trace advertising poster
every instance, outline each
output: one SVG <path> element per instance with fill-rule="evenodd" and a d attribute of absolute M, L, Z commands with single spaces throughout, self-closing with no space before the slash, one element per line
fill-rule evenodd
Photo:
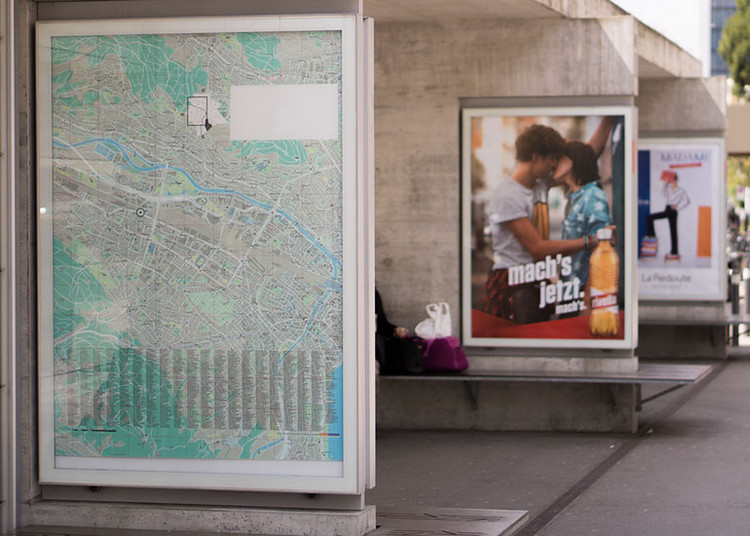
<path fill-rule="evenodd" d="M 43 483 L 354 493 L 359 489 L 357 358 L 359 326 L 367 317 L 356 299 L 363 272 L 357 263 L 358 215 L 363 203 L 357 198 L 356 17 L 337 16 L 40 23 L 38 28 L 39 132 L 40 383 L 41 479 Z"/>
<path fill-rule="evenodd" d="M 632 259 L 628 222 L 632 222 L 632 119 L 630 107 L 591 107 L 587 108 L 505 108 L 463 109 L 462 186 L 462 317 L 463 341 L 465 345 L 496 347 L 631 348 L 633 338 Z"/>
<path fill-rule="evenodd" d="M 638 290 L 640 299 L 690 300 L 695 299 L 724 299 L 725 264 L 722 231 L 724 227 L 724 159 L 723 140 L 641 140 L 638 152 Z"/>

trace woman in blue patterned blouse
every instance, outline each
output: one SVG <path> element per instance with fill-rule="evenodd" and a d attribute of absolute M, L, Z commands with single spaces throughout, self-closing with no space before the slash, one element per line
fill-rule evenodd
<path fill-rule="evenodd" d="M 565 211 L 565 218 L 562 224 L 562 239 L 571 239 L 595 236 L 598 229 L 611 225 L 611 215 L 606 195 L 599 183 L 599 175 L 596 153 L 590 145 L 579 141 L 567 141 L 554 178 L 566 190 L 567 204 Z M 572 272 L 565 280 L 572 280 L 577 277 L 580 282 L 580 288 L 586 287 L 588 278 L 591 249 L 587 248 L 572 255 Z"/>

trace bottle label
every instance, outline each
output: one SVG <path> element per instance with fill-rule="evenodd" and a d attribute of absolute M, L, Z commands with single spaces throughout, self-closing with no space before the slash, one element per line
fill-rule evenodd
<path fill-rule="evenodd" d="M 609 337 L 616 336 L 619 331 L 617 293 L 608 293 L 592 287 L 591 292 L 592 296 L 591 303 L 591 314 L 589 324 L 589 330 L 592 335 L 599 337 Z"/>
<path fill-rule="evenodd" d="M 591 302 L 591 306 L 592 310 L 613 311 L 611 312 L 618 313 L 617 293 L 607 293 L 592 287 L 591 292 L 592 297 Z"/>

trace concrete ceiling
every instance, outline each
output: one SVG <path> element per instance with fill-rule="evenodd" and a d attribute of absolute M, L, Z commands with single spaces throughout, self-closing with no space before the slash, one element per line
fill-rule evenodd
<path fill-rule="evenodd" d="M 464 20 L 495 19 L 572 18 L 593 18 L 628 15 L 609 0 L 578 0 L 574 2 L 566 0 L 362 0 L 365 15 L 373 18 L 377 27 L 378 23 L 409 22 L 434 22 Z M 644 79 L 684 77 L 701 77 L 701 63 L 676 45 L 657 32 L 637 21 L 636 25 L 637 31 L 638 77 Z"/>
<path fill-rule="evenodd" d="M 555 4 L 549 0 L 389 0 L 364 0 L 364 11 L 365 15 L 373 18 L 376 23 L 400 21 L 407 22 L 472 19 L 485 18 L 518 18 L 563 17 L 560 12 L 547 5 Z"/>

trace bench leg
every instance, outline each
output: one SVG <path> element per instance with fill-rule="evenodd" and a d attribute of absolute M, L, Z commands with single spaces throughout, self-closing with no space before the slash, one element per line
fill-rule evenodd
<path fill-rule="evenodd" d="M 479 382 L 475 381 L 465 381 L 463 382 L 468 398 L 469 396 L 471 411 L 478 411 L 478 402 Z"/>
<path fill-rule="evenodd" d="M 661 397 L 672 392 L 684 387 L 684 384 L 678 384 L 671 387 L 651 396 L 646 398 L 642 398 L 641 384 L 637 384 L 637 391 L 636 412 L 641 412 L 643 404 Z"/>

